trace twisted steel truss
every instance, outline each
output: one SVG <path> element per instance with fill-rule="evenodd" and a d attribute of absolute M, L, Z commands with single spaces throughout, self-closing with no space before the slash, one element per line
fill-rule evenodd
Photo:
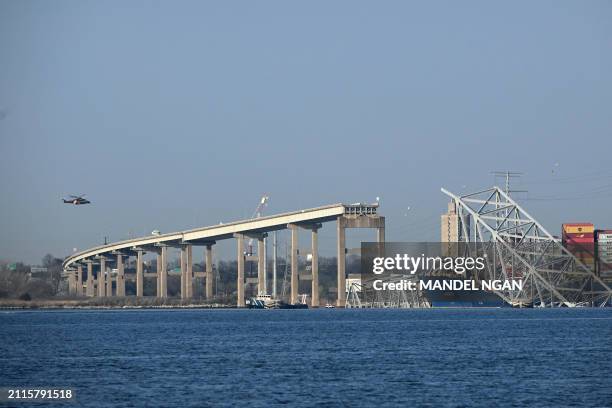
<path fill-rule="evenodd" d="M 375 291 L 362 284 L 354 282 L 349 286 L 348 291 L 347 300 L 345 306 L 347 308 L 421 308 L 430 307 L 430 305 L 425 297 L 418 291 L 407 291 L 387 290 Z M 411 279 L 415 278 L 411 276 L 397 276 L 395 281 L 406 278 Z"/>
<path fill-rule="evenodd" d="M 488 279 L 511 280 L 523 280 L 523 289 L 501 290 L 495 292 L 507 302 L 515 306 L 606 306 L 612 299 L 612 291 L 592 270 L 573 255 L 552 235 L 498 186 L 489 189 L 461 196 L 456 195 L 444 189 L 441 190 L 455 203 L 460 223 L 462 241 L 480 243 L 475 245 L 493 256 L 487 256 L 487 267 Z"/>

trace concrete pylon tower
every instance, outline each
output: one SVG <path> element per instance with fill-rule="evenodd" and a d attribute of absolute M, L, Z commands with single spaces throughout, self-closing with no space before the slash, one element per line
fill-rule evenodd
<path fill-rule="evenodd" d="M 94 289 L 93 268 L 93 262 L 89 260 L 87 262 L 86 260 L 87 266 L 87 278 L 86 295 L 89 297 L 93 297 L 95 294 Z"/>
<path fill-rule="evenodd" d="M 358 203 L 345 206 L 345 213 L 337 217 L 337 279 L 338 283 L 337 290 L 337 307 L 345 307 L 346 303 L 346 228 L 369 228 L 376 229 L 376 236 L 379 243 L 385 243 L 385 218 L 377 214 L 378 205 L 366 205 Z"/>
<path fill-rule="evenodd" d="M 311 263 L 312 278 L 311 297 L 311 307 L 320 307 L 319 298 L 319 285 L 318 262 L 318 228 L 313 226 L 311 234 L 311 254 L 312 258 Z"/>
<path fill-rule="evenodd" d="M 72 296 L 76 295 L 76 272 L 71 270 L 72 271 L 68 271 L 68 279 L 69 295 Z"/>
<path fill-rule="evenodd" d="M 105 280 L 106 264 L 106 260 L 102 255 L 100 258 L 100 265 L 99 269 L 97 282 L 98 288 L 98 296 L 102 297 L 106 296 L 106 284 Z"/>
<path fill-rule="evenodd" d="M 266 279 L 265 278 L 265 256 L 264 243 L 265 237 L 261 236 L 263 237 L 259 237 L 257 241 L 258 245 L 257 253 L 258 257 L 258 285 L 257 289 L 259 294 L 267 294 L 267 289 L 265 283 Z"/>
<path fill-rule="evenodd" d="M 167 248 L 166 244 L 161 246 L 160 265 L 160 286 L 159 284 L 160 292 L 160 297 L 164 299 L 168 297 L 167 284 Z"/>
<path fill-rule="evenodd" d="M 83 281 L 82 266 L 80 263 L 77 265 L 76 286 L 76 296 L 82 296 L 83 294 Z"/>
<path fill-rule="evenodd" d="M 206 299 L 213 299 L 213 281 L 212 248 L 212 244 L 207 244 L 205 251 L 205 273 L 206 285 L 205 289 Z"/>
<path fill-rule="evenodd" d="M 125 281 L 124 262 L 122 254 L 117 254 L 117 268 L 116 291 L 116 296 L 125 296 Z"/>
<path fill-rule="evenodd" d="M 237 307 L 245 307 L 246 305 L 245 301 L 244 280 L 244 252 L 243 254 L 244 236 L 241 234 L 234 234 L 237 242 Z"/>
<path fill-rule="evenodd" d="M 298 229 L 297 225 L 290 225 L 291 235 L 291 287 L 290 304 L 296 304 L 298 301 L 299 278 L 298 273 Z"/>
<path fill-rule="evenodd" d="M 143 253 L 142 249 L 137 251 L 136 274 L 136 297 L 143 297 L 143 286 L 144 281 L 143 266 Z"/>

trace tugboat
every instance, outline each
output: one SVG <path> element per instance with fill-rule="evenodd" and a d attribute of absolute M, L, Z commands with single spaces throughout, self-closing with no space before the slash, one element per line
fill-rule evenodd
<path fill-rule="evenodd" d="M 249 309 L 258 309 L 273 308 L 271 307 L 276 301 L 272 299 L 271 295 L 261 294 L 255 297 L 252 297 L 246 300 L 246 304 Z"/>
<path fill-rule="evenodd" d="M 279 299 L 274 299 L 271 295 L 265 294 L 261 294 L 257 296 L 246 300 L 246 304 L 249 309 L 306 309 L 309 307 L 305 302 L 301 303 L 291 304 L 283 301 Z"/>

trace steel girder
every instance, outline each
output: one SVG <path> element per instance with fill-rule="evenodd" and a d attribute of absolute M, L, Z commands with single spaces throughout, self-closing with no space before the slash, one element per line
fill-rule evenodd
<path fill-rule="evenodd" d="M 509 280 L 523 280 L 522 290 L 502 290 L 497 292 L 505 301 L 515 306 L 605 306 L 612 298 L 612 290 L 589 268 L 562 246 L 560 242 L 500 188 L 496 187 L 461 196 L 456 195 L 444 189 L 441 190 L 455 203 L 462 227 L 462 239 L 466 242 L 475 242 L 488 253 L 486 270 L 490 279 Z"/>

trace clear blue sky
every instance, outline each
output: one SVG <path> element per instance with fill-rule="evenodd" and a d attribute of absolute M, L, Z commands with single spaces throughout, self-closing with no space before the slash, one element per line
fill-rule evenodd
<path fill-rule="evenodd" d="M 36 262 L 47 252 L 60 256 L 101 243 L 105 235 L 114 241 L 158 229 L 166 232 L 249 217 L 263 192 L 271 195 L 269 213 L 339 202 L 372 201 L 380 195 L 390 240 L 438 240 L 440 215 L 447 202 L 439 190 L 442 185 L 458 193 L 492 185 L 491 170 L 524 171 L 522 198 L 553 198 L 524 201 L 525 207 L 555 234 L 563 221 L 589 221 L 612 228 L 612 2 L 608 1 L 367 1 L 32 1 L 0 0 L 0 185 L 2 193 L 0 221 L 0 258 Z M 62 195 L 86 193 L 94 205 L 77 207 L 61 204 Z M 333 254 L 334 228 L 330 225 L 322 231 L 323 253 Z M 353 244 L 369 235 L 354 233 Z M 228 257 L 234 254 L 232 244 L 225 245 Z"/>

